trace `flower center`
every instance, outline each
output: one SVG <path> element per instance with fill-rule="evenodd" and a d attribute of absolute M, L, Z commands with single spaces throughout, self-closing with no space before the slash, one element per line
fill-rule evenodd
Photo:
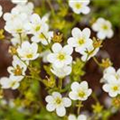
<path fill-rule="evenodd" d="M 32 58 L 33 56 L 33 54 L 27 54 L 26 57 L 28 58 Z"/>
<path fill-rule="evenodd" d="M 35 31 L 39 31 L 41 27 L 39 24 L 37 27 L 36 25 Z"/>
<path fill-rule="evenodd" d="M 21 30 L 20 28 L 16 30 L 18 32 L 16 33 L 21 33 L 22 32 L 22 28 Z"/>
<path fill-rule="evenodd" d="M 16 81 L 15 81 L 11 83 L 11 87 L 13 87 L 16 83 Z"/>
<path fill-rule="evenodd" d="M 63 54 L 59 54 L 58 57 L 59 60 L 64 60 L 65 59 L 65 55 Z"/>
<path fill-rule="evenodd" d="M 15 70 L 14 68 L 14 71 L 13 71 L 16 76 L 18 75 L 22 75 L 22 70 L 18 64 Z"/>
<path fill-rule="evenodd" d="M 80 3 L 76 3 L 75 6 L 78 10 L 79 9 L 82 7 L 82 4 Z"/>
<path fill-rule="evenodd" d="M 61 104 L 62 101 L 61 98 L 56 98 L 55 102 L 57 105 Z"/>
<path fill-rule="evenodd" d="M 39 34 L 39 38 L 42 39 L 44 39 L 44 35 L 43 34 Z"/>
<path fill-rule="evenodd" d="M 109 29 L 108 28 L 108 26 L 107 25 L 103 25 L 102 29 L 103 28 L 105 30 Z"/>
<path fill-rule="evenodd" d="M 119 90 L 118 89 L 118 86 L 114 86 L 113 89 L 115 91 Z"/>
<path fill-rule="evenodd" d="M 83 98 L 85 96 L 85 92 L 83 91 L 79 91 L 78 96 Z"/>
<path fill-rule="evenodd" d="M 84 44 L 85 42 L 83 38 L 82 38 L 78 40 L 78 43 L 80 46 Z"/>

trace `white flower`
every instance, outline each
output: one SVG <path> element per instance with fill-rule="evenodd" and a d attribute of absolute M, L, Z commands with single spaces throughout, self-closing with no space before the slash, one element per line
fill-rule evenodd
<path fill-rule="evenodd" d="M 24 77 L 25 73 L 27 69 L 27 65 L 26 67 L 25 63 L 22 62 L 17 56 L 13 56 L 12 66 L 8 67 L 8 69 L 7 69 L 10 74 L 10 75 L 20 77 L 21 79 L 21 81 Z M 27 63 L 26 62 L 26 64 L 27 64 Z"/>
<path fill-rule="evenodd" d="M 30 16 L 33 12 L 33 7 L 34 9 L 33 3 L 29 2 L 30 3 L 23 4 L 19 4 L 14 7 L 11 11 L 10 13 L 5 13 L 4 16 L 4 20 L 8 22 L 13 20 L 19 17 L 20 16 L 22 15 L 20 14 L 26 14 L 29 19 L 29 14 Z M 24 16 L 21 17 L 24 19 Z"/>
<path fill-rule="evenodd" d="M 75 115 L 71 114 L 68 116 L 68 120 L 87 120 L 87 117 L 86 116 L 82 114 L 77 117 Z"/>
<path fill-rule="evenodd" d="M 61 117 L 65 116 L 66 112 L 65 106 L 66 107 L 70 107 L 71 105 L 71 100 L 69 98 L 65 97 L 62 98 L 62 95 L 58 92 L 53 92 L 52 95 L 48 95 L 45 99 L 48 104 L 47 103 L 46 109 L 51 112 L 56 110 L 57 115 Z"/>
<path fill-rule="evenodd" d="M 2 10 L 2 6 L 0 4 L 0 18 L 2 16 L 3 12 Z"/>
<path fill-rule="evenodd" d="M 120 81 L 114 80 L 109 80 L 111 81 L 107 81 L 109 82 L 103 85 L 103 89 L 106 93 L 107 91 L 109 95 L 111 97 L 116 97 L 119 93 L 120 95 Z"/>
<path fill-rule="evenodd" d="M 10 33 L 12 34 L 21 33 L 26 33 L 26 31 L 24 27 L 25 24 L 28 23 L 29 19 L 29 17 L 32 13 L 33 11 L 33 7 L 34 7 L 32 3 L 28 3 L 24 4 L 19 4 L 14 7 L 11 11 L 10 13 L 5 13 L 4 16 L 4 20 L 6 21 L 5 26 L 5 30 Z"/>
<path fill-rule="evenodd" d="M 27 15 L 25 14 L 24 13 L 19 15 L 20 16 L 16 15 L 14 17 L 14 15 L 7 13 L 9 14 L 6 13 L 4 17 L 5 21 L 6 19 L 5 29 L 6 31 L 12 34 L 25 33 L 26 33 L 26 30 L 24 28 L 24 24 L 26 24 L 28 20 L 27 19 Z"/>
<path fill-rule="evenodd" d="M 31 15 L 33 13 L 34 5 L 32 2 L 29 2 L 27 3 L 27 2 L 24 2 L 25 3 L 21 2 L 22 4 L 17 4 L 12 10 L 11 12 L 16 13 L 16 14 L 21 14 L 21 13 L 24 13 L 27 14 L 28 16 Z M 23 0 L 22 0 L 23 1 Z M 24 1 L 25 1 L 25 0 Z"/>
<path fill-rule="evenodd" d="M 87 100 L 87 98 L 91 95 L 92 91 L 91 89 L 88 89 L 88 83 L 85 81 L 81 82 L 80 84 L 77 82 L 73 82 L 71 86 L 72 91 L 69 93 L 69 97 L 73 100 L 79 100 L 83 101 Z"/>
<path fill-rule="evenodd" d="M 63 78 L 71 73 L 72 69 L 71 66 L 68 66 L 66 65 L 61 68 L 57 68 L 53 65 L 51 70 L 53 74 L 55 74 L 57 77 L 62 78 Z"/>
<path fill-rule="evenodd" d="M 103 79 L 102 77 L 101 82 L 107 82 L 112 80 L 117 81 L 115 80 L 120 80 L 120 69 L 119 69 L 116 71 L 114 67 L 110 66 L 111 67 L 106 68 L 103 73 Z"/>
<path fill-rule="evenodd" d="M 4 77 L 0 79 L 0 83 L 3 89 L 9 89 L 10 88 L 14 90 L 18 88 L 20 85 L 21 78 L 13 76 L 8 77 L 10 78 L 6 77 Z"/>
<path fill-rule="evenodd" d="M 53 64 L 54 66 L 59 68 L 64 66 L 65 65 L 71 64 L 72 62 L 72 56 L 71 55 L 73 51 L 72 47 L 71 47 L 68 45 L 67 45 L 63 47 L 60 45 L 62 44 L 56 43 L 54 45 L 53 43 L 52 49 L 53 53 L 50 53 L 47 58 L 49 62 Z"/>
<path fill-rule="evenodd" d="M 44 45 L 49 45 L 47 44 L 51 42 L 51 38 L 53 37 L 53 32 L 52 31 L 44 30 L 43 31 L 38 33 L 30 39 L 32 40 L 30 41 L 38 43 L 40 42 Z M 46 39 L 47 39 L 47 40 L 46 41 Z"/>
<path fill-rule="evenodd" d="M 79 13 L 88 14 L 90 12 L 90 8 L 87 6 L 90 2 L 90 0 L 69 0 L 69 5 L 76 14 L 81 14 Z"/>
<path fill-rule="evenodd" d="M 99 49 L 100 48 L 95 48 L 93 47 L 95 46 L 91 45 L 89 46 L 85 49 L 80 52 L 82 56 L 82 58 L 81 56 L 82 61 L 87 61 L 91 58 L 93 57 L 98 53 Z"/>
<path fill-rule="evenodd" d="M 30 60 L 34 60 L 38 58 L 39 54 L 37 53 L 38 49 L 38 45 L 35 43 L 30 44 L 28 41 L 26 41 L 22 43 L 21 48 L 20 46 L 17 50 L 19 57 L 23 60 L 29 61 Z"/>
<path fill-rule="evenodd" d="M 12 3 L 17 4 L 24 4 L 28 2 L 28 0 L 24 0 L 20 1 L 21 0 L 11 0 Z"/>
<path fill-rule="evenodd" d="M 92 39 L 91 41 L 90 36 L 91 32 L 89 28 L 86 28 L 81 31 L 79 28 L 73 28 L 72 31 L 72 36 L 74 37 L 70 37 L 67 42 L 68 42 L 69 45 L 73 47 L 75 47 L 75 51 L 80 53 L 82 49 L 83 51 L 84 49 L 92 44 Z"/>
<path fill-rule="evenodd" d="M 97 35 L 98 38 L 103 40 L 104 39 L 107 37 L 107 38 L 111 38 L 113 35 L 112 25 L 111 25 L 110 21 L 106 20 L 103 18 L 98 18 L 96 22 L 92 25 L 92 29 L 97 32 L 98 32 Z"/>
<path fill-rule="evenodd" d="M 32 34 L 36 35 L 38 33 L 45 32 L 43 31 L 48 31 L 48 27 L 49 29 L 47 22 L 46 24 L 46 20 L 43 18 L 44 19 L 40 18 L 41 17 L 37 14 L 32 14 L 30 17 L 30 22 L 27 22 L 29 23 L 25 24 L 24 28 L 29 32 L 27 33 Z"/>

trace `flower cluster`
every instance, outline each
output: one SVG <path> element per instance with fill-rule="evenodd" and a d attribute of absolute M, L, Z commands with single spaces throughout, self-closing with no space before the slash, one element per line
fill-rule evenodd
<path fill-rule="evenodd" d="M 84 106 L 83 102 L 87 100 L 91 96 L 97 101 L 97 105 L 93 105 L 93 111 L 95 114 L 91 115 L 93 118 L 96 117 L 98 111 L 102 112 L 103 107 L 100 106 L 93 90 L 89 88 L 89 84 L 87 81 L 83 81 L 82 77 L 85 73 L 84 69 L 83 69 L 88 61 L 93 58 L 94 61 L 101 67 L 105 68 L 103 77 L 101 81 L 104 83 L 103 88 L 104 91 L 109 93 L 109 96 L 113 97 L 117 97 L 120 93 L 120 68 L 117 72 L 113 67 L 107 67 L 111 65 L 111 63 L 107 58 L 106 62 L 104 59 L 101 64 L 97 61 L 96 56 L 102 45 L 101 39 L 110 38 L 113 36 L 113 32 L 111 23 L 103 18 L 98 18 L 95 23 L 91 27 L 93 31 L 98 32 L 97 35 L 98 38 L 92 37 L 91 33 L 91 29 L 86 27 L 82 29 L 81 26 L 77 27 L 76 28 L 74 24 L 70 29 L 67 29 L 66 36 L 60 32 L 52 31 L 54 29 L 53 26 L 48 24 L 50 16 L 54 16 L 55 14 L 50 2 L 48 0 L 47 3 L 50 7 L 52 9 L 52 13 L 47 13 L 42 17 L 38 14 L 34 12 L 34 6 L 32 2 L 28 2 L 28 0 L 24 0 L 24 2 L 19 2 L 15 0 L 11 1 L 16 4 L 14 8 L 10 12 L 4 13 L 3 18 L 5 22 L 4 29 L 11 35 L 9 40 L 10 44 L 9 51 L 12 57 L 12 64 L 7 69 L 9 76 L 0 78 L 0 98 L 1 96 L 1 90 L 3 93 L 3 89 L 10 89 L 14 90 L 18 89 L 20 96 L 19 100 L 15 103 L 20 104 L 26 108 L 36 108 L 36 111 L 42 110 L 41 111 L 46 114 L 49 112 L 55 112 L 56 118 L 49 118 L 52 119 L 57 119 L 57 116 L 62 117 L 69 120 L 87 120 L 88 116 L 82 113 L 80 108 Z M 75 14 L 87 14 L 90 12 L 90 8 L 88 6 L 91 0 L 69 0 L 68 4 Z M 0 5 L 0 18 L 2 15 L 2 8 Z M 3 36 L 3 31 L 0 32 L 1 36 Z M 21 103 L 20 102 L 21 99 L 25 99 Z M 70 37 L 69 33 L 70 31 L 72 35 Z M 74 115 L 75 112 L 79 115 Z M 39 104 L 41 108 L 39 110 Z M 44 119 L 43 117 L 39 119 Z M 60 1 L 57 2 L 60 4 Z M 41 93 L 40 95 L 39 90 Z M 44 94 L 44 96 L 41 95 Z"/>
<path fill-rule="evenodd" d="M 72 37 L 69 38 L 68 41 L 67 41 L 70 46 L 75 47 L 75 51 L 81 54 L 82 56 L 82 58 L 81 58 L 83 61 L 87 61 L 88 60 L 92 57 L 96 55 L 99 50 L 99 47 L 94 47 L 94 44 L 91 38 L 90 37 L 91 32 L 89 28 L 86 28 L 81 31 L 79 28 L 73 28 L 72 31 Z"/>

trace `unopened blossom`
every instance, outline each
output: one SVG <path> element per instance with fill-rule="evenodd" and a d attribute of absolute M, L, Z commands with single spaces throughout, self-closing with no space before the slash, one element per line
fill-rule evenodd
<path fill-rule="evenodd" d="M 78 14 L 82 13 L 83 14 L 88 14 L 90 12 L 90 8 L 88 6 L 90 2 L 90 0 L 69 0 L 69 5 L 72 9 L 74 13 Z"/>
<path fill-rule="evenodd" d="M 53 92 L 52 95 L 48 95 L 45 99 L 47 103 L 46 109 L 50 112 L 55 111 L 56 111 L 57 115 L 61 117 L 65 116 L 66 112 L 66 109 L 64 109 L 71 106 L 71 100 L 70 99 L 66 97 L 62 97 L 62 95 L 58 92 Z"/>
<path fill-rule="evenodd" d="M 54 66 L 59 68 L 64 66 L 67 65 L 71 64 L 72 62 L 72 56 L 71 55 L 73 51 L 72 47 L 68 46 L 70 45 L 65 45 L 64 47 L 60 46 L 62 45 L 58 43 L 54 43 L 52 47 L 52 50 L 53 52 L 49 54 L 47 58 L 49 62 L 53 64 Z"/>
<path fill-rule="evenodd" d="M 84 81 L 80 83 L 76 82 L 73 82 L 71 86 L 72 91 L 69 93 L 69 97 L 73 100 L 78 100 L 83 101 L 87 100 L 90 95 L 91 95 L 92 91 L 92 90 L 88 88 L 88 83 L 85 81 Z"/>
<path fill-rule="evenodd" d="M 82 58 L 81 56 L 82 61 L 87 61 L 91 58 L 93 57 L 98 53 L 99 49 L 100 48 L 95 48 L 93 47 L 95 46 L 91 45 L 89 46 L 85 49 L 80 52 L 82 56 Z"/>
<path fill-rule="evenodd" d="M 31 44 L 27 41 L 26 41 L 22 43 L 21 48 L 20 46 L 17 50 L 19 57 L 23 60 L 29 61 L 30 60 L 34 60 L 38 58 L 39 54 L 37 53 L 38 49 L 38 45 L 35 43 L 31 43 Z"/>
<path fill-rule="evenodd" d="M 24 28 L 28 31 L 29 34 L 34 34 L 35 35 L 45 31 L 46 29 L 47 31 L 49 27 L 48 24 L 47 24 L 45 19 L 40 18 L 40 16 L 39 15 L 34 13 L 34 15 L 33 13 L 30 17 L 30 21 L 29 22 L 25 24 Z"/>
<path fill-rule="evenodd" d="M 103 18 L 98 18 L 94 24 L 93 23 L 92 28 L 96 33 L 97 31 L 97 36 L 98 38 L 103 40 L 103 39 L 107 38 L 111 38 L 113 35 L 112 25 L 111 25 L 110 21 L 106 20 Z"/>
<path fill-rule="evenodd" d="M 62 78 L 63 78 L 68 75 L 72 72 L 72 70 L 71 66 L 66 65 L 60 68 L 58 68 L 53 65 L 51 70 L 53 74 L 55 74 L 57 77 Z"/>
<path fill-rule="evenodd" d="M 20 77 L 22 80 L 24 78 L 26 70 L 27 70 L 27 64 L 26 66 L 27 62 L 26 64 L 21 61 L 17 56 L 13 56 L 12 66 L 8 67 L 8 69 L 7 69 L 10 74 L 10 75 Z"/>
<path fill-rule="evenodd" d="M 4 89 L 9 89 L 10 88 L 14 90 L 18 88 L 20 85 L 21 78 L 19 77 L 12 76 L 8 77 L 2 77 L 0 80 L 1 87 Z"/>
<path fill-rule="evenodd" d="M 120 94 L 120 80 L 111 80 L 109 81 L 103 85 L 103 90 L 108 93 L 110 97 L 115 97 Z"/>
<path fill-rule="evenodd" d="M 80 114 L 77 118 L 75 115 L 71 114 L 68 116 L 68 120 L 87 120 L 87 118 L 84 114 Z"/>
<path fill-rule="evenodd" d="M 79 28 L 76 27 L 72 29 L 72 37 L 69 38 L 68 41 L 67 41 L 70 46 L 75 47 L 75 51 L 80 53 L 80 52 L 92 44 L 92 39 L 91 41 L 90 36 L 91 32 L 89 28 L 86 28 L 81 31 Z"/>
<path fill-rule="evenodd" d="M 0 4 L 0 18 L 2 16 L 3 12 L 2 10 L 2 6 Z"/>

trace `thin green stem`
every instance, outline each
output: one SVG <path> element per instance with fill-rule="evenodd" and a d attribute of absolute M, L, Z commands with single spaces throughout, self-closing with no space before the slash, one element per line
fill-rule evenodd
<path fill-rule="evenodd" d="M 60 78 L 58 83 L 58 87 L 60 91 L 62 88 L 62 83 L 63 79 L 61 78 Z"/>
<path fill-rule="evenodd" d="M 80 110 L 82 106 L 82 102 L 80 100 L 79 102 L 77 112 L 78 116 L 80 114 Z"/>
<path fill-rule="evenodd" d="M 51 46 L 48 40 L 44 34 L 45 33 L 41 33 L 46 40 L 48 44 L 50 51 L 53 52 L 51 48 Z"/>
<path fill-rule="evenodd" d="M 35 79 L 43 83 L 43 82 L 40 78 L 32 77 L 34 76 L 25 75 L 24 77 L 32 79 Z"/>
<path fill-rule="evenodd" d="M 101 67 L 101 64 L 94 56 L 93 59 L 98 66 Z"/>
<path fill-rule="evenodd" d="M 50 0 L 46 0 L 46 1 L 48 4 L 51 10 L 53 16 L 55 16 L 55 12 Z"/>

